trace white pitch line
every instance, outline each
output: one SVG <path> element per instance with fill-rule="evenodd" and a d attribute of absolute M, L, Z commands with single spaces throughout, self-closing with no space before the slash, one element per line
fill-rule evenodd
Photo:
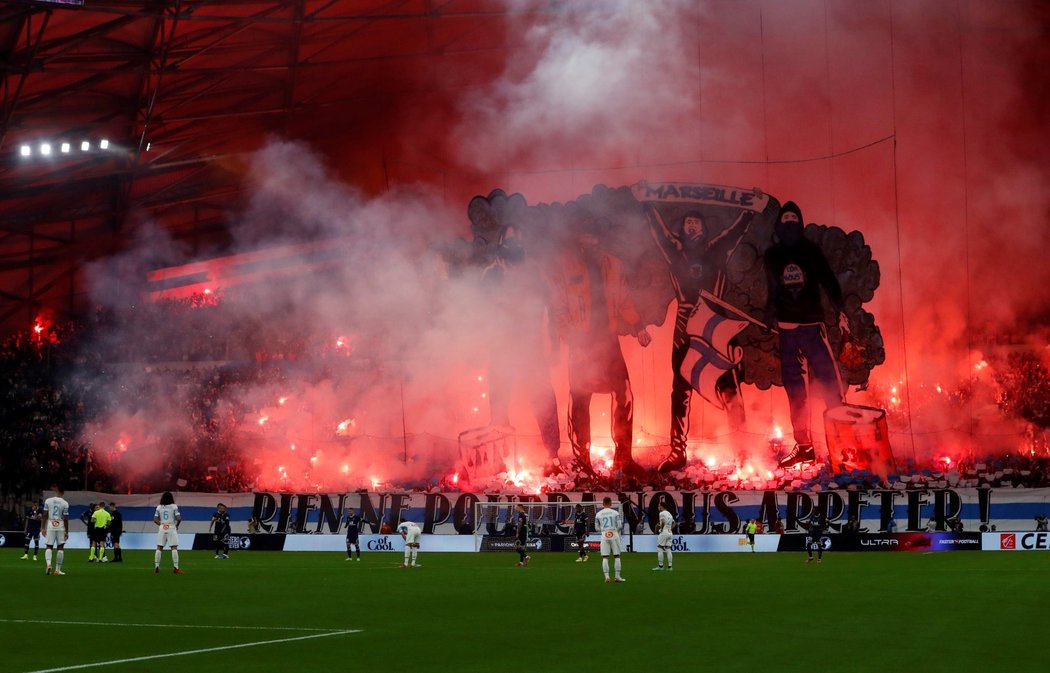
<path fill-rule="evenodd" d="M 27 673 L 50 673 L 137 662 L 158 659 L 192 655 L 227 650 L 319 638 L 357 633 L 362 630 L 346 630 L 333 632 L 254 642 L 177 652 L 113 660 L 53 668 L 36 670 Z"/>
<path fill-rule="evenodd" d="M 287 631 L 332 632 L 336 629 L 303 627 L 258 626 L 210 625 L 164 624 L 136 623 L 114 623 L 79 621 L 41 620 L 17 619 L 0 619 L 0 623 L 44 624 L 57 625 L 82 625 L 128 627 L 182 628 L 222 629 L 241 630 L 264 630 Z"/>

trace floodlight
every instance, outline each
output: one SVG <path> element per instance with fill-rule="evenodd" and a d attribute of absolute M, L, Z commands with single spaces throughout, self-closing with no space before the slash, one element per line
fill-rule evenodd
<path fill-rule="evenodd" d="M 20 146 L 20 152 L 21 156 L 26 157 L 31 156 L 31 148 L 28 144 L 24 144 Z"/>
<path fill-rule="evenodd" d="M 48 143 L 41 143 L 39 150 L 40 150 L 41 155 L 48 156 L 51 152 L 51 145 Z"/>
<path fill-rule="evenodd" d="M 62 142 L 60 148 L 62 153 L 69 153 L 71 148 L 70 143 L 66 142 Z"/>
<path fill-rule="evenodd" d="M 110 142 L 106 139 L 102 139 L 99 143 L 99 147 L 104 150 L 108 149 L 109 143 Z"/>
<path fill-rule="evenodd" d="M 90 149 L 90 143 L 87 141 L 82 141 L 80 145 L 80 149 L 83 151 L 89 151 Z"/>

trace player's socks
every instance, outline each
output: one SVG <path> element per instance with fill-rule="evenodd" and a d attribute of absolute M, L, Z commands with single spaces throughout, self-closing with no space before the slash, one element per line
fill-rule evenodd
<path fill-rule="evenodd" d="M 663 549 L 658 548 L 656 553 L 658 562 L 658 567 L 662 568 L 664 564 L 663 559 L 663 553 L 664 555 Z"/>
<path fill-rule="evenodd" d="M 604 575 L 607 581 L 609 578 L 609 563 L 607 558 L 603 558 L 602 563 L 602 568 Z"/>
<path fill-rule="evenodd" d="M 52 548 L 45 548 L 45 557 L 46 565 L 50 568 L 52 564 Z"/>
<path fill-rule="evenodd" d="M 672 570 L 673 559 L 672 550 L 670 549 L 665 549 L 666 558 L 666 562 L 667 570 Z"/>
<path fill-rule="evenodd" d="M 177 549 L 172 549 L 172 555 L 173 565 L 176 570 L 179 568 L 179 553 Z"/>
<path fill-rule="evenodd" d="M 56 556 L 56 561 L 55 568 L 56 572 L 60 572 L 63 564 L 64 556 L 64 550 L 58 549 Z"/>
<path fill-rule="evenodd" d="M 413 548 L 411 558 L 411 565 L 415 566 L 417 563 L 418 553 L 419 553 L 418 549 Z"/>
<path fill-rule="evenodd" d="M 408 566 L 410 563 L 412 554 L 411 553 L 411 548 L 406 546 L 404 554 L 404 566 Z"/>
<path fill-rule="evenodd" d="M 155 552 L 155 568 L 159 568 L 161 560 L 162 553 L 160 549 Z"/>
<path fill-rule="evenodd" d="M 615 577 L 617 580 L 621 579 L 621 561 L 619 557 L 615 557 L 614 562 Z"/>

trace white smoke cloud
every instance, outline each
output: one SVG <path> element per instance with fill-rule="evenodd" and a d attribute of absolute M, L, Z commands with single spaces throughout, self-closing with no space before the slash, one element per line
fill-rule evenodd
<path fill-rule="evenodd" d="M 696 4 L 682 0 L 611 0 L 599 3 L 576 5 L 567 2 L 555 13 L 516 16 L 511 24 L 513 30 L 525 30 L 523 50 L 512 52 L 502 77 L 461 100 L 462 116 L 454 132 L 455 144 L 466 163 L 487 172 L 528 156 L 563 158 L 567 141 L 570 147 L 586 146 L 588 155 L 631 151 L 641 137 L 667 134 L 667 125 L 696 104 L 682 93 L 682 83 L 695 80 L 696 56 L 694 43 L 687 38 Z"/>

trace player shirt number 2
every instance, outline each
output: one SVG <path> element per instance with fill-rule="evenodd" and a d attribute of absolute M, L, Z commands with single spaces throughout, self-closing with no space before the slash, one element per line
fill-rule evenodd
<path fill-rule="evenodd" d="M 54 529 L 60 529 L 64 527 L 64 518 L 68 513 L 68 504 L 63 500 L 57 498 L 49 498 L 45 505 L 45 509 L 47 513 L 47 521 L 49 526 Z"/>

